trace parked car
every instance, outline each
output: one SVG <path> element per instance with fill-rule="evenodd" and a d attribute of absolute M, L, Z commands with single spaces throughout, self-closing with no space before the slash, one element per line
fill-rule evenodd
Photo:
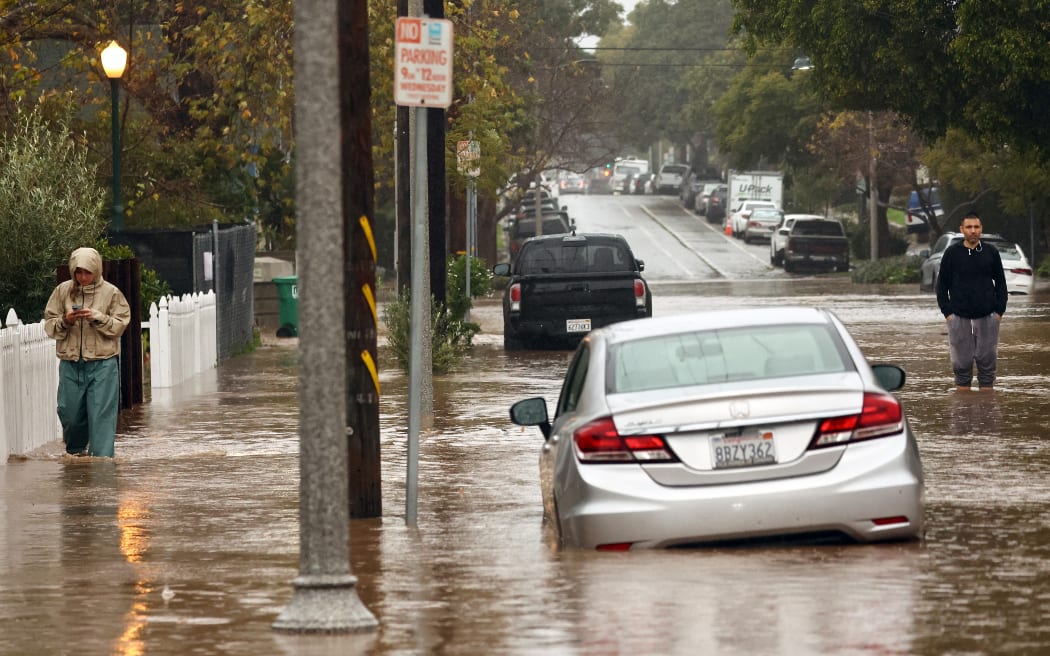
<path fill-rule="evenodd" d="M 995 234 L 983 234 L 980 242 L 992 244 L 999 252 L 1003 265 L 1008 294 L 1031 294 L 1034 287 L 1034 277 L 1032 268 L 1020 246 Z M 920 291 L 935 291 L 942 256 L 948 246 L 962 240 L 964 236 L 959 232 L 943 233 L 934 244 L 932 250 L 919 252 L 925 258 L 920 266 Z"/>
<path fill-rule="evenodd" d="M 567 206 L 559 206 L 557 199 L 551 198 L 540 198 L 540 208 L 542 212 L 564 210 Z M 534 214 L 536 210 L 536 202 L 534 197 L 523 201 L 517 207 L 515 214 L 519 215 L 524 214 Z"/>
<path fill-rule="evenodd" d="M 683 206 L 687 208 L 693 208 L 696 198 L 703 186 L 704 181 L 695 171 L 690 171 L 682 182 L 679 192 L 679 199 Z"/>
<path fill-rule="evenodd" d="M 613 193 L 612 175 L 612 169 L 591 169 L 587 175 L 587 179 L 586 194 L 609 194 Z"/>
<path fill-rule="evenodd" d="M 708 216 L 711 194 L 720 189 L 726 192 L 728 191 L 728 186 L 718 181 L 704 181 L 691 206 L 699 214 L 706 217 Z M 709 222 L 714 220 L 708 217 Z"/>
<path fill-rule="evenodd" d="M 508 239 L 508 252 L 511 259 L 515 258 L 525 240 L 536 236 L 536 229 L 535 212 L 526 214 L 520 214 L 509 220 L 507 233 Z M 572 232 L 575 227 L 575 223 L 564 210 L 542 212 L 542 235 L 562 235 Z"/>
<path fill-rule="evenodd" d="M 493 269 L 494 275 L 511 276 L 503 297 L 504 344 L 505 350 L 518 350 L 534 344 L 566 344 L 575 346 L 584 335 L 593 329 L 621 321 L 652 316 L 652 298 L 648 285 L 641 275 L 645 263 L 635 258 L 625 238 L 614 234 L 576 234 L 572 235 L 547 235 L 526 240 L 512 263 L 497 264 Z"/>
<path fill-rule="evenodd" d="M 705 217 L 709 223 L 720 222 L 724 219 L 726 212 L 726 207 L 728 196 L 728 187 L 725 185 L 721 185 L 710 193 L 705 201 Z"/>
<path fill-rule="evenodd" d="M 749 217 L 745 226 L 743 236 L 745 243 L 750 243 L 755 240 L 762 239 L 771 240 L 771 236 L 777 229 L 782 220 L 784 213 L 780 209 L 760 208 L 756 208 Z"/>
<path fill-rule="evenodd" d="M 732 236 L 742 238 L 752 211 L 758 208 L 778 209 L 776 204 L 772 201 L 750 200 L 744 200 L 730 213 L 728 223 Z"/>
<path fill-rule="evenodd" d="M 652 193 L 651 189 L 653 174 L 650 172 L 646 172 L 634 176 L 632 193 L 641 195 L 643 194 Z"/>
<path fill-rule="evenodd" d="M 540 453 L 541 490 L 545 515 L 552 521 L 564 546 L 604 550 L 672 547 L 758 538 L 799 537 L 864 542 L 917 539 L 923 534 L 923 472 L 916 440 L 899 401 L 890 392 L 904 385 L 905 372 L 895 365 L 870 365 L 842 322 L 827 310 L 805 307 L 768 307 L 703 312 L 625 322 L 592 331 L 579 345 L 568 368 L 552 420 L 542 397 L 519 400 L 509 411 L 514 424 L 539 426 L 545 441 Z"/>
<path fill-rule="evenodd" d="M 558 181 L 558 187 L 561 194 L 584 194 L 586 191 L 586 181 L 583 175 L 575 173 L 567 173 Z"/>
<path fill-rule="evenodd" d="M 921 196 L 919 191 L 912 191 L 909 196 L 906 218 L 906 232 L 911 233 L 927 233 L 929 229 L 928 213 L 932 213 L 934 217 L 941 217 L 944 213 L 937 187 L 928 187 L 921 190 Z"/>
<path fill-rule="evenodd" d="M 792 272 L 804 267 L 829 270 L 848 271 L 850 258 L 850 244 L 843 225 L 838 219 L 822 218 L 796 219 L 790 229 L 778 228 L 778 234 L 786 234 L 783 256 L 783 264 L 785 272 Z"/>
<path fill-rule="evenodd" d="M 690 170 L 689 166 L 682 164 L 665 164 L 660 169 L 656 176 L 654 183 L 654 191 L 658 194 L 678 194 L 682 184 Z"/>
<path fill-rule="evenodd" d="M 801 219 L 823 219 L 824 217 L 820 215 L 808 214 L 784 214 L 782 218 L 781 222 L 774 231 L 770 238 L 770 264 L 773 266 L 783 266 L 783 254 L 789 232 L 795 221 Z"/>

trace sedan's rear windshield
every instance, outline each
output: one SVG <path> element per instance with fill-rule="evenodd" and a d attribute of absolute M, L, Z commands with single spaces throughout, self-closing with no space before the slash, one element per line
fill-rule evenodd
<path fill-rule="evenodd" d="M 791 324 L 693 332 L 634 340 L 618 344 L 610 349 L 607 386 L 609 393 L 637 392 L 657 389 L 839 372 L 852 369 L 851 361 L 841 341 L 829 326 L 819 324 Z"/>
<path fill-rule="evenodd" d="M 518 272 L 524 274 L 549 273 L 600 273 L 633 271 L 635 267 L 633 256 L 623 243 L 574 239 L 564 240 L 545 240 L 541 242 L 526 244 L 518 258 Z"/>

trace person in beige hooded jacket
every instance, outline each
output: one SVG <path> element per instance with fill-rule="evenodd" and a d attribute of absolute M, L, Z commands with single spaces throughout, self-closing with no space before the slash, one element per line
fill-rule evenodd
<path fill-rule="evenodd" d="M 45 309 L 45 332 L 56 341 L 56 352 L 59 359 L 58 415 L 62 426 L 66 452 L 72 455 L 86 455 L 113 458 L 117 416 L 119 408 L 119 370 L 120 338 L 130 322 L 131 310 L 126 298 L 117 287 L 102 278 L 102 257 L 94 248 L 83 247 L 73 251 L 68 262 L 72 279 L 59 284 L 52 293 Z"/>

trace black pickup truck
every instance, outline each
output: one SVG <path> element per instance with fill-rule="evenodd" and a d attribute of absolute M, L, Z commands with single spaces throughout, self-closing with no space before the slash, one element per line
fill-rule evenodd
<path fill-rule="evenodd" d="M 641 275 L 645 263 L 635 258 L 626 240 L 618 234 L 574 234 L 570 235 L 544 235 L 526 240 L 512 263 L 501 263 L 493 267 L 494 275 L 510 277 L 503 299 L 504 343 L 505 350 L 519 350 L 535 343 L 561 343 L 573 346 L 590 330 L 617 322 L 652 315 L 651 291 Z"/>
<path fill-rule="evenodd" d="M 792 272 L 804 267 L 843 271 L 849 271 L 850 248 L 849 241 L 841 222 L 836 219 L 822 218 L 801 218 L 794 221 L 790 228 L 780 228 L 780 236 L 784 236 L 784 230 L 788 230 L 782 257 L 785 272 Z"/>

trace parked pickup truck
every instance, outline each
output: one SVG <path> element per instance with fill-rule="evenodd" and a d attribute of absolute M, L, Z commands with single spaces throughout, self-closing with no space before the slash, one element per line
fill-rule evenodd
<path fill-rule="evenodd" d="M 554 342 L 567 343 L 573 346 L 590 330 L 617 322 L 652 315 L 651 291 L 641 275 L 645 263 L 635 258 L 626 240 L 618 234 L 576 234 L 572 235 L 545 235 L 525 240 L 513 263 L 499 263 L 492 268 L 495 275 L 510 277 L 503 299 L 504 345 L 505 350 L 520 350 L 535 343 Z"/>
<path fill-rule="evenodd" d="M 785 239 L 782 258 L 785 271 L 792 272 L 804 267 L 843 271 L 849 271 L 849 242 L 842 224 L 839 220 L 827 218 L 806 218 L 794 220 L 790 228 L 782 227 L 778 229 L 778 236 Z"/>

